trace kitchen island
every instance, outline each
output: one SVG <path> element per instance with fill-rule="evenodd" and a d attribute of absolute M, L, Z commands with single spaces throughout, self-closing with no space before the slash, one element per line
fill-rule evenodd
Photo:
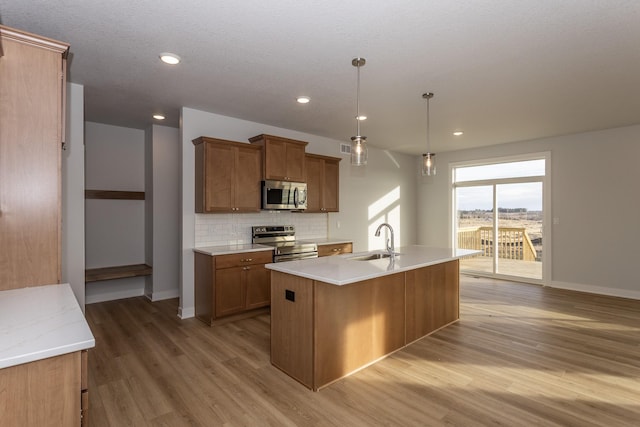
<path fill-rule="evenodd" d="M 353 254 L 299 261 L 271 264 L 265 266 L 271 270 L 271 363 L 309 388 L 315 391 L 367 366 L 427 335 L 458 320 L 459 316 L 459 259 L 477 253 L 477 251 L 417 246 L 400 247 L 394 260 L 387 258 L 362 260 L 371 256 L 385 256 L 384 252 Z"/>

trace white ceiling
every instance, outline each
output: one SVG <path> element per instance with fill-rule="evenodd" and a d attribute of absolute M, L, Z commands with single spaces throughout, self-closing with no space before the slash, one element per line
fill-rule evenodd
<path fill-rule="evenodd" d="M 86 120 L 143 129 L 153 122 L 150 115 L 160 111 L 167 115 L 166 125 L 179 127 L 179 108 L 183 106 L 347 141 L 355 134 L 356 70 L 351 64 L 352 57 L 366 57 L 367 63 L 361 70 L 361 112 L 368 116 L 361 129 L 372 146 L 418 155 L 426 150 L 426 110 L 422 92 L 435 92 L 431 104 L 431 150 L 437 152 L 629 125 L 640 123 L 640 0 L 499 0 L 489 1 L 417 0 L 392 1 L 374 0 L 186 0 L 182 1 L 80 0 L 0 0 L 0 23 L 71 43 L 70 81 L 84 85 Z M 167 51 L 181 55 L 183 62 L 174 68 L 160 63 L 157 54 Z M 311 104 L 301 105 L 294 102 L 297 95 L 311 96 Z M 451 135 L 457 129 L 466 131 L 462 138 Z"/>

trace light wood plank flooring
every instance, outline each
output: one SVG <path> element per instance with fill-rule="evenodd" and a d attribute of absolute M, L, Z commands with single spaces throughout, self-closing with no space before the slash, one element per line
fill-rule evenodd
<path fill-rule="evenodd" d="M 97 342 L 89 357 L 90 424 L 94 427 L 109 426 L 434 426 L 640 426 L 640 302 L 465 276 L 461 280 L 462 320 L 315 394 L 269 364 L 269 314 L 209 327 L 195 319 L 180 320 L 177 316 L 177 299 L 152 303 L 143 297 L 88 305 L 85 312 Z"/>

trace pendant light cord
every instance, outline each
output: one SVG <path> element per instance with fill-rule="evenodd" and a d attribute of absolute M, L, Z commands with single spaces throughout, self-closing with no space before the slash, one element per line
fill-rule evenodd
<path fill-rule="evenodd" d="M 430 102 L 430 98 L 427 98 L 426 108 L 427 112 L 427 153 L 430 153 L 430 107 L 429 109 Z"/>
<path fill-rule="evenodd" d="M 360 137 L 360 119 L 359 108 L 360 86 L 360 65 L 358 62 L 357 69 L 357 103 L 356 101 L 357 113 L 356 117 L 357 125 L 357 132 L 356 136 Z"/>

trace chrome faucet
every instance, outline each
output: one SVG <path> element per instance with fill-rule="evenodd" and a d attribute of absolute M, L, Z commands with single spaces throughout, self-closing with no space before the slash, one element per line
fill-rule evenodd
<path fill-rule="evenodd" d="M 387 239 L 386 245 L 386 249 L 389 253 L 391 261 L 395 260 L 395 252 L 394 237 L 394 233 L 393 229 L 390 224 L 386 223 L 381 223 L 378 227 L 375 233 L 375 236 L 378 237 L 380 236 L 381 229 L 386 226 L 389 229 L 390 233 L 390 239 Z"/>

